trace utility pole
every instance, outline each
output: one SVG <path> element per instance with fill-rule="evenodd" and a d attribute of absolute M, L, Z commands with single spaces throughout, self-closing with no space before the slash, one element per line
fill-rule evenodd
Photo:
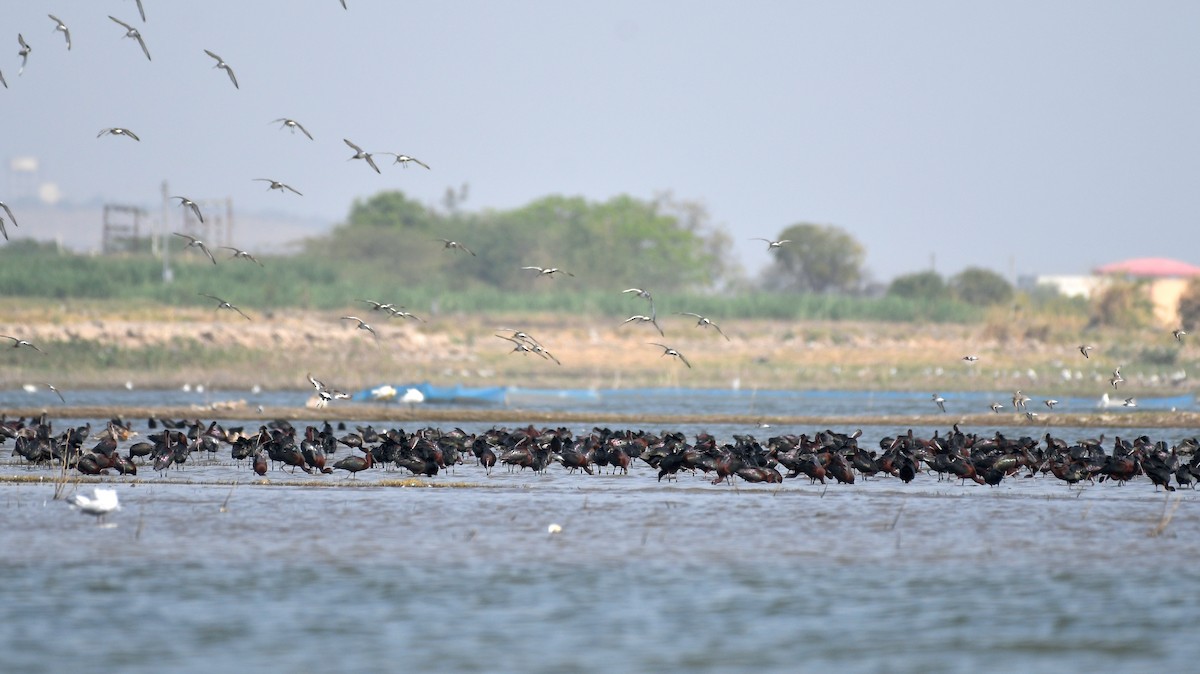
<path fill-rule="evenodd" d="M 173 272 L 169 264 L 169 228 L 168 224 L 169 210 L 169 191 L 167 182 L 165 179 L 162 184 L 162 208 L 161 231 L 160 235 L 163 265 L 162 278 L 164 284 L 170 284 L 173 280 Z"/>

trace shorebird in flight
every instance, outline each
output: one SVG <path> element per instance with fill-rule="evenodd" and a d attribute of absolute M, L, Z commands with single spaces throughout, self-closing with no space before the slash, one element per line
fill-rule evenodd
<path fill-rule="evenodd" d="M 172 196 L 171 199 L 179 199 L 181 207 L 190 208 L 202 224 L 204 219 L 198 204 L 189 198 L 182 196 Z"/>
<path fill-rule="evenodd" d="M 285 190 L 290 191 L 300 196 L 304 196 L 299 191 L 287 184 L 271 179 L 261 178 L 257 178 L 253 181 L 261 181 L 269 183 L 269 189 L 278 190 L 283 194 Z"/>
<path fill-rule="evenodd" d="M 61 392 L 54 385 L 47 383 L 43 384 L 51 391 L 57 395 L 63 403 L 67 403 L 65 399 Z"/>
<path fill-rule="evenodd" d="M 351 395 L 337 390 L 331 389 L 322 382 L 314 378 L 311 374 L 307 374 L 307 379 L 314 387 L 319 398 L 317 405 L 320 407 L 326 406 L 331 400 L 342 399 L 349 399 Z"/>
<path fill-rule="evenodd" d="M 204 49 L 205 53 L 218 62 L 214 67 L 215 68 L 222 69 L 226 71 L 231 81 L 236 88 L 240 89 L 235 75 L 233 70 L 221 57 L 209 50 Z"/>
<path fill-rule="evenodd" d="M 1031 400 L 1031 399 L 1023 394 L 1021 390 L 1017 390 L 1012 399 L 1012 403 L 1015 411 L 1021 411 L 1026 409 L 1026 403 Z"/>
<path fill-rule="evenodd" d="M 1121 375 L 1118 366 L 1113 372 L 1113 374 L 1109 381 L 1111 386 L 1116 389 L 1118 384 L 1125 381 Z"/>
<path fill-rule="evenodd" d="M 215 266 L 216 260 L 204 242 L 198 238 L 187 234 L 177 233 L 177 232 L 173 234 L 188 240 L 188 242 L 185 247 L 195 247 L 203 251 L 210 259 Z"/>
<path fill-rule="evenodd" d="M 249 252 L 238 248 L 227 246 L 219 246 L 219 248 L 233 251 L 233 255 L 231 255 L 229 259 L 237 259 L 239 258 L 248 260 L 261 266 L 265 266 Z"/>
<path fill-rule="evenodd" d="M 126 34 L 122 37 L 133 38 L 137 41 L 148 60 L 152 60 L 150 54 L 142 36 L 137 29 L 121 21 L 110 15 L 109 18 L 126 29 Z"/>
<path fill-rule="evenodd" d="M 1052 410 L 1060 402 L 1055 399 L 1048 399 L 1043 402 L 1048 408 Z"/>
<path fill-rule="evenodd" d="M 1181 329 L 1176 329 L 1172 331 L 1172 334 L 1176 340 L 1182 342 L 1184 337 L 1188 334 L 1185 330 Z"/>
<path fill-rule="evenodd" d="M 289 118 L 280 118 L 273 121 L 272 123 L 281 123 L 280 129 L 287 128 L 294 134 L 295 130 L 299 129 L 301 132 L 311 140 L 313 140 L 313 138 L 309 132 L 297 121 Z"/>
<path fill-rule="evenodd" d="M 394 305 L 390 303 L 381 303 L 373 300 L 365 299 L 356 299 L 356 301 L 362 302 L 371 306 L 371 311 L 382 311 L 391 312 L 394 307 Z"/>
<path fill-rule="evenodd" d="M 24 39 L 22 34 L 19 33 L 18 40 L 21 47 L 18 54 L 22 59 L 22 63 L 18 73 L 18 77 L 22 74 L 26 64 L 28 56 L 31 52 L 31 49 Z"/>
<path fill-rule="evenodd" d="M 979 357 L 975 355 L 965 355 L 960 359 L 969 363 L 973 363 L 979 361 Z"/>
<path fill-rule="evenodd" d="M 510 328 L 501 327 L 496 329 L 508 331 L 512 333 L 511 337 L 506 337 L 502 335 L 496 335 L 508 339 L 513 339 L 518 340 L 532 344 L 540 345 L 540 342 L 527 333 L 523 331 Z"/>
<path fill-rule="evenodd" d="M 662 356 L 671 356 L 680 360 L 690 369 L 692 367 L 689 362 L 684 356 L 684 355 L 675 349 L 666 345 L 659 343 L 647 343 L 658 346 L 664 349 Z"/>
<path fill-rule="evenodd" d="M 358 146 L 347 139 L 343 139 L 346 145 L 355 150 L 355 154 L 347 160 L 361 159 L 365 159 L 368 164 L 378 173 L 382 173 L 381 172 L 375 163 L 372 157 L 372 153 L 367 153 Z"/>
<path fill-rule="evenodd" d="M 632 322 L 647 322 L 652 324 L 660 332 L 660 336 L 665 337 L 665 334 L 659 325 L 657 324 L 655 316 L 638 315 L 634 315 L 623 321 L 622 325 Z"/>
<path fill-rule="evenodd" d="M 635 288 L 630 288 L 622 291 L 622 293 L 633 293 L 635 297 L 643 298 L 653 304 L 653 299 L 650 291 L 645 289 Z"/>
<path fill-rule="evenodd" d="M 365 330 L 371 333 L 377 341 L 378 340 L 378 336 L 373 327 L 368 324 L 360 318 L 355 316 L 342 316 L 340 320 L 349 320 L 358 322 L 357 329 Z"/>
<path fill-rule="evenodd" d="M 1093 345 L 1083 344 L 1078 347 L 1078 348 L 1082 355 L 1086 358 L 1090 358 L 1089 353 L 1091 351 L 1095 348 Z"/>
<path fill-rule="evenodd" d="M 941 412 L 946 413 L 945 404 L 945 398 L 935 393 L 931 395 L 931 400 L 937 405 Z"/>
<path fill-rule="evenodd" d="M 127 129 L 119 127 L 104 128 L 98 133 L 97 138 L 99 138 L 104 135 L 125 136 L 140 142 L 140 138 L 133 132 Z"/>
<path fill-rule="evenodd" d="M 1134 397 L 1124 398 L 1123 406 L 1128 407 L 1137 407 L 1137 402 Z"/>
<path fill-rule="evenodd" d="M 426 322 L 424 319 L 412 313 L 405 311 L 403 307 L 388 306 L 386 309 L 392 317 L 417 320 L 421 322 Z"/>
<path fill-rule="evenodd" d="M 9 206 L 2 201 L 0 201 L 0 206 L 7 215 L 9 221 L 11 221 L 14 226 L 18 226 L 15 216 Z M 5 221 L 4 217 L 0 217 L 0 233 L 4 236 L 5 240 L 8 240 L 8 235 L 4 225 Z"/>
<path fill-rule="evenodd" d="M 12 348 L 27 347 L 39 352 L 42 352 L 40 348 L 28 341 L 14 337 L 5 335 L 0 335 L 0 338 L 12 340 L 13 341 Z"/>
<path fill-rule="evenodd" d="M 457 249 L 462 250 L 474 256 L 477 255 L 464 245 L 456 241 L 444 239 L 434 239 L 444 243 L 444 248 L 451 249 Z"/>
<path fill-rule="evenodd" d="M 1039 414 L 1035 412 L 1031 411 L 1027 411 L 1025 414 L 1027 418 L 1031 421 L 1036 421 L 1039 416 Z"/>
<path fill-rule="evenodd" d="M 218 302 L 216 310 L 225 309 L 229 309 L 236 312 L 247 320 L 251 320 L 250 317 L 243 312 L 238 307 L 223 299 L 209 294 L 199 293 L 199 295 L 212 299 Z"/>
<path fill-rule="evenodd" d="M 702 315 L 692 312 L 675 312 L 680 315 L 686 315 L 695 317 L 699 320 L 696 325 L 703 328 L 712 327 L 720 334 L 728 340 L 726 341 L 731 341 L 729 337 L 724 333 L 718 325 Z"/>
<path fill-rule="evenodd" d="M 782 247 L 783 245 L 791 242 L 791 240 L 772 240 L 764 238 L 756 237 L 750 240 L 756 240 L 763 241 L 768 243 L 768 251 Z"/>
<path fill-rule="evenodd" d="M 527 270 L 534 270 L 538 272 L 539 277 L 542 276 L 553 277 L 554 274 L 563 273 L 569 276 L 574 276 L 574 274 L 554 267 L 546 268 L 535 266 L 524 266 L 520 269 Z"/>
<path fill-rule="evenodd" d="M 55 22 L 56 24 L 54 31 L 59 31 L 63 32 L 68 50 L 71 50 L 71 40 L 69 28 L 59 19 L 52 14 L 48 14 L 49 18 Z"/>
<path fill-rule="evenodd" d="M 498 337 L 513 342 L 515 346 L 512 350 L 514 352 L 529 353 L 533 353 L 533 344 L 517 338 L 504 335 L 495 335 Z"/>
<path fill-rule="evenodd" d="M 431 168 L 419 159 L 404 154 L 390 153 L 380 153 L 394 156 L 395 158 L 394 163 L 398 163 L 402 165 L 403 168 L 407 168 L 409 163 L 414 163 L 429 170 Z"/>
<path fill-rule="evenodd" d="M 994 413 L 998 414 L 1003 407 L 1003 405 L 997 402 L 994 402 L 989 405 L 989 407 Z"/>

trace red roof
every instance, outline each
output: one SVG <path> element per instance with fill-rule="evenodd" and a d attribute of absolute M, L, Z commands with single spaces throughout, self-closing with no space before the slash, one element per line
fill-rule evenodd
<path fill-rule="evenodd" d="M 1140 277 L 1154 278 L 1171 277 L 1185 277 L 1200 276 L 1200 268 L 1184 262 L 1167 258 L 1137 258 L 1108 264 L 1095 269 L 1096 274 L 1119 274 Z"/>

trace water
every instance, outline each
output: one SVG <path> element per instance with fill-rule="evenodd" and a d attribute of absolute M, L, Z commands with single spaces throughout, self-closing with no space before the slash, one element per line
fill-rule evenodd
<path fill-rule="evenodd" d="M 676 483 L 657 483 L 653 470 L 637 462 L 628 476 L 568 474 L 558 466 L 541 476 L 465 465 L 429 481 L 469 488 L 383 487 L 379 481 L 403 474 L 369 470 L 358 478 L 271 471 L 267 485 L 223 454 L 159 476 L 146 468 L 138 479 L 107 477 L 124 505 L 105 528 L 53 498 L 51 483 L 0 482 L 0 565 L 7 571 L 0 611 L 0 672 L 56 672 L 83 669 L 135 672 L 288 671 L 612 672 L 709 671 L 939 672 L 1187 669 L 1200 655 L 1200 646 L 1179 631 L 1200 617 L 1192 591 L 1199 579 L 1200 523 L 1196 492 L 1156 493 L 1144 477 L 1123 486 L 1106 483 L 1070 489 L 1053 478 L 1007 479 L 997 488 L 920 477 L 909 486 L 889 477 L 826 487 L 801 478 L 778 485 L 711 485 L 701 476 L 682 475 Z M 679 428 L 685 432 L 773 434 L 816 430 L 697 424 Z M 0 475 L 53 479 L 52 469 L 25 467 L 6 456 L 0 448 Z M 1120 434 L 1175 440 L 1197 434 L 1194 429 L 1123 429 Z M 903 429 L 867 425 L 864 445 Z M 1112 429 L 1054 429 L 1065 438 L 1096 435 Z M 1160 535 L 1152 535 L 1168 508 L 1177 508 Z M 492 424 L 441 424 L 475 431 Z"/>

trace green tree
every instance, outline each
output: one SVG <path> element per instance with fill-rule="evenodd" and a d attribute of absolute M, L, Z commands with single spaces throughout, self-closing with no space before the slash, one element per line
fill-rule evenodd
<path fill-rule="evenodd" d="M 785 229 L 777 238 L 789 242 L 772 250 L 773 262 L 766 272 L 764 285 L 770 289 L 820 293 L 853 292 L 859 288 L 864 279 L 862 267 L 866 251 L 859 242 L 841 228 L 807 223 L 797 223 Z"/>
<path fill-rule="evenodd" d="M 917 272 L 897 277 L 891 282 L 887 291 L 888 295 L 911 299 L 936 300 L 949 298 L 951 293 L 949 288 L 941 276 L 936 271 Z"/>
<path fill-rule="evenodd" d="M 949 285 L 955 296 L 960 300 L 966 303 L 978 306 L 990 306 L 1005 303 L 1012 300 L 1014 293 L 1013 287 L 1000 275 L 990 270 L 976 267 L 970 267 L 957 274 L 949 280 Z"/>

